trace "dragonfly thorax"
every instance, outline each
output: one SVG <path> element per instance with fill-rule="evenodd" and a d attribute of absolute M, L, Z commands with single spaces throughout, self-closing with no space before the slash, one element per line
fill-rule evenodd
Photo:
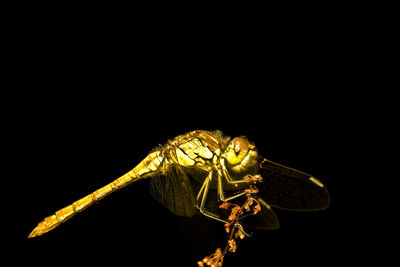
<path fill-rule="evenodd" d="M 184 167 L 199 169 L 207 172 L 219 170 L 222 174 L 222 169 L 226 170 L 233 179 L 242 177 L 247 174 L 253 174 L 257 172 L 258 167 L 257 158 L 258 154 L 255 145 L 248 141 L 246 137 L 241 136 L 232 139 L 228 137 L 224 137 L 218 132 L 194 131 L 185 135 L 179 136 L 169 142 L 165 148 L 167 159 L 168 162 L 178 164 Z"/>

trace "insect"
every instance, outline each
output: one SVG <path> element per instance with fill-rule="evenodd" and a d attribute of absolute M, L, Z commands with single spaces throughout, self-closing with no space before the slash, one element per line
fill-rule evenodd
<path fill-rule="evenodd" d="M 330 198 L 328 190 L 319 180 L 308 174 L 270 161 L 260 156 L 255 146 L 244 136 L 232 138 L 223 135 L 221 131 L 212 131 L 196 130 L 179 136 L 154 149 L 133 169 L 119 178 L 92 193 L 57 211 L 40 222 L 28 236 L 30 238 L 42 235 L 50 231 L 99 200 L 133 182 L 151 177 L 150 184 L 150 191 L 154 198 L 176 215 L 188 217 L 192 217 L 199 212 L 208 217 L 225 223 L 229 222 L 224 213 L 224 209 L 219 208 L 218 203 L 224 203 L 237 200 L 251 193 L 262 208 L 256 216 L 248 216 L 243 219 L 243 224 L 256 229 L 279 229 L 279 221 L 271 207 L 289 210 L 306 211 L 322 210 L 329 206 Z M 249 191 L 249 186 L 256 183 L 257 187 Z"/>

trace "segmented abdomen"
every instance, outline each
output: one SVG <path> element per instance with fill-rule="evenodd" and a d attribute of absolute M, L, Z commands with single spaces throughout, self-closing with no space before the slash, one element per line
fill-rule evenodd
<path fill-rule="evenodd" d="M 150 175 L 152 175 L 154 172 L 159 171 L 160 168 L 164 162 L 163 150 L 159 149 L 152 152 L 148 154 L 148 156 L 143 160 L 132 170 L 136 175 L 140 177 L 144 177 Z"/>

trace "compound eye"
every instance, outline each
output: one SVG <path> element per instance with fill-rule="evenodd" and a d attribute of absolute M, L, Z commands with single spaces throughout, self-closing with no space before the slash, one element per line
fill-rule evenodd
<path fill-rule="evenodd" d="M 249 141 L 245 138 L 241 137 L 237 137 L 232 140 L 230 145 L 226 154 L 226 158 L 229 164 L 232 165 L 236 165 L 238 164 L 244 159 L 248 152 L 249 148 Z"/>
<path fill-rule="evenodd" d="M 232 140 L 234 150 L 236 154 L 240 153 L 241 151 L 245 151 L 247 153 L 249 142 L 245 138 L 241 137 L 237 137 Z"/>

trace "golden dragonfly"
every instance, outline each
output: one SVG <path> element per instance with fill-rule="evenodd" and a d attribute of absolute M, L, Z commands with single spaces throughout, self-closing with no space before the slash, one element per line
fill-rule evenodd
<path fill-rule="evenodd" d="M 289 210 L 304 211 L 313 211 L 325 209 L 329 206 L 330 198 L 327 188 L 316 178 L 308 174 L 279 164 L 266 159 L 259 155 L 255 145 L 243 136 L 232 138 L 223 135 L 221 131 L 213 131 L 195 130 L 179 136 L 155 148 L 133 169 L 119 178 L 88 195 L 57 211 L 40 222 L 28 236 L 30 238 L 42 235 L 50 231 L 99 200 L 133 182 L 151 177 L 150 184 L 150 191 L 154 198 L 176 215 L 188 217 L 192 217 L 199 212 L 208 217 L 225 223 L 229 221 L 223 213 L 223 209 L 218 208 L 218 204 L 236 200 L 250 192 L 263 209 L 257 214 L 243 219 L 244 225 L 258 229 L 279 229 L 279 220 L 271 207 Z M 249 192 L 249 185 L 257 183 L 257 188 Z"/>

